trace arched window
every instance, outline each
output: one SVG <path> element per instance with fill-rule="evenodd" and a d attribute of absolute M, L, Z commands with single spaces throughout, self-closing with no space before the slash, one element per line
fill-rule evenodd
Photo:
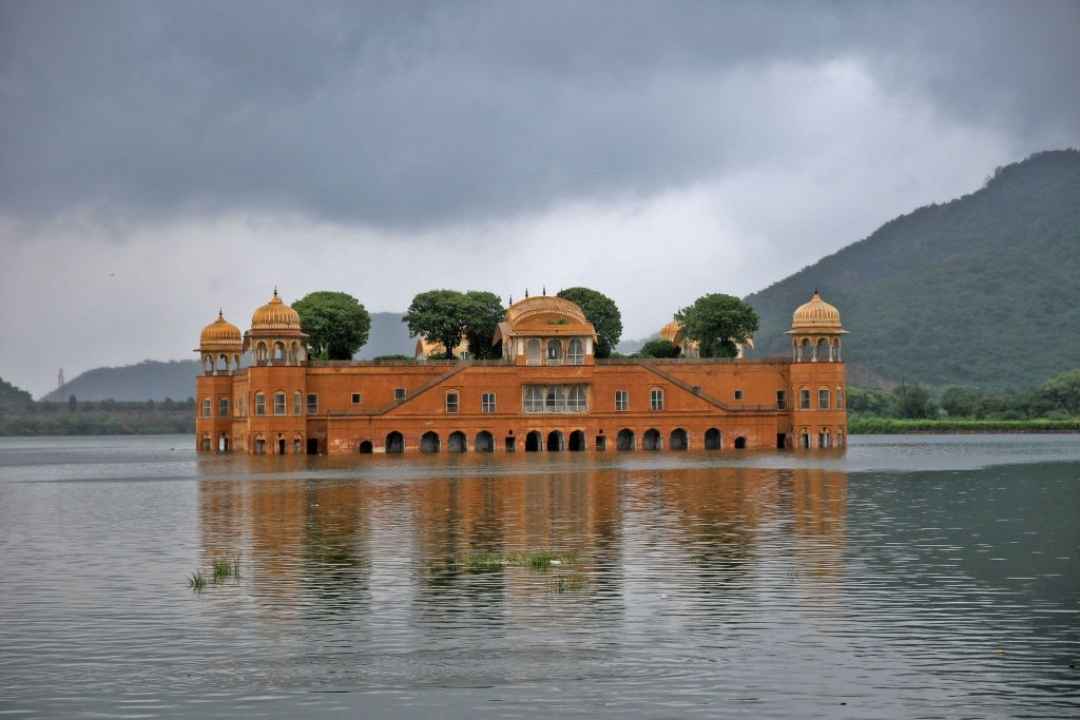
<path fill-rule="evenodd" d="M 274 395 L 274 415 L 278 416 L 286 414 L 286 393 L 278 391 Z"/>
<path fill-rule="evenodd" d="M 532 338 L 527 343 L 527 365 L 537 365 L 541 364 L 541 345 L 540 340 L 536 338 Z"/>
<path fill-rule="evenodd" d="M 818 341 L 815 356 L 815 361 L 824 362 L 829 360 L 830 345 L 827 339 L 823 338 Z"/>
<path fill-rule="evenodd" d="M 358 448 L 358 452 L 361 454 L 371 454 L 373 451 L 373 443 L 369 440 L 364 440 L 359 443 Z"/>
<path fill-rule="evenodd" d="M 745 449 L 747 445 L 747 442 L 745 437 L 740 436 L 735 438 L 734 445 L 734 449 Z"/>
<path fill-rule="evenodd" d="M 801 343 L 798 360 L 801 362 L 807 362 L 811 361 L 813 354 L 811 342 L 808 338 L 804 338 Z"/>
<path fill-rule="evenodd" d="M 632 430 L 625 428 L 618 432 L 617 437 L 616 448 L 620 451 L 632 451 L 635 446 L 634 434 Z"/>
<path fill-rule="evenodd" d="M 569 435 L 568 449 L 572 452 L 579 452 L 585 450 L 585 435 L 583 431 L 579 430 L 575 430 Z"/>
<path fill-rule="evenodd" d="M 218 370 L 228 373 L 229 369 L 229 360 L 227 354 L 220 354 L 218 361 Z"/>
<path fill-rule="evenodd" d="M 562 432 L 557 430 L 555 430 L 550 432 L 547 438 L 547 442 L 546 449 L 550 452 L 556 452 L 564 450 L 564 440 Z"/>
<path fill-rule="evenodd" d="M 829 388 L 821 388 L 819 391 L 819 398 L 818 405 L 819 409 L 825 410 L 830 409 L 831 401 Z"/>
<path fill-rule="evenodd" d="M 421 452 L 428 453 L 435 453 L 439 452 L 440 444 L 439 436 L 435 433 L 430 431 L 425 433 L 421 437 Z"/>
<path fill-rule="evenodd" d="M 485 453 L 493 452 L 494 448 L 494 443 L 492 434 L 487 431 L 481 431 L 475 436 L 474 447 L 475 451 Z"/>
<path fill-rule="evenodd" d="M 284 344 L 281 342 L 276 342 L 274 345 L 274 353 L 273 360 L 277 362 L 284 362 L 286 359 L 286 352 Z"/>
<path fill-rule="evenodd" d="M 262 363 L 266 362 L 268 358 L 268 351 L 267 347 L 265 343 L 260 341 L 256 346 L 256 350 L 255 353 L 257 362 Z"/>
<path fill-rule="evenodd" d="M 448 451 L 452 453 L 464 453 L 467 449 L 467 442 L 465 434 L 459 431 L 452 432 L 448 439 Z"/>
<path fill-rule="evenodd" d="M 569 364 L 578 365 L 582 364 L 584 361 L 584 347 L 582 341 L 577 338 L 573 338 L 570 342 L 568 348 L 567 360 Z"/>
<path fill-rule="evenodd" d="M 562 364 L 562 345 L 560 340 L 556 339 L 552 339 L 547 341 L 547 355 L 546 355 L 548 364 L 555 365 Z"/>
<path fill-rule="evenodd" d="M 572 385 L 569 389 L 569 393 L 567 403 L 567 409 L 573 412 L 583 412 L 587 409 L 585 385 Z"/>
<path fill-rule="evenodd" d="M 526 437 L 525 446 L 526 452 L 539 452 L 541 449 L 541 439 L 542 437 L 540 432 L 535 430 L 529 432 Z"/>
<path fill-rule="evenodd" d="M 255 394 L 255 416 L 262 416 L 266 414 L 266 408 L 265 397 L 263 393 L 259 392 Z"/>
<path fill-rule="evenodd" d="M 385 440 L 384 448 L 386 453 L 391 454 L 400 454 L 404 452 L 404 438 L 401 432 L 393 431 L 388 434 Z"/>
<path fill-rule="evenodd" d="M 841 342 L 839 338 L 835 338 L 832 343 L 832 360 L 836 362 L 841 362 Z"/>

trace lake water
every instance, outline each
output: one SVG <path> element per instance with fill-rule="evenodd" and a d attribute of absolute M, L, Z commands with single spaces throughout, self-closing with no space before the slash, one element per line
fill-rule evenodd
<path fill-rule="evenodd" d="M 685 717 L 973 718 L 1080 717 L 1080 436 L 853 437 L 851 448 L 829 454 L 772 453 L 296 458 L 196 457 L 190 437 L 0 439 L 0 716 L 33 717 Z M 213 560 L 239 558 L 240 574 L 193 592 L 186 579 L 196 569 L 210 577 Z M 542 549 L 566 553 L 561 564 L 540 568 L 491 562 Z"/>

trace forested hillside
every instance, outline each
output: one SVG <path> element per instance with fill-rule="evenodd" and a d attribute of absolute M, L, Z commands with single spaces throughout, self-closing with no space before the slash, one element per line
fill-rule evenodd
<path fill-rule="evenodd" d="M 982 189 L 943 205 L 931 205 L 892 220 L 866 238 L 747 298 L 761 315 L 757 355 L 786 353 L 789 346 L 783 332 L 788 328 L 794 308 L 807 300 L 816 286 L 840 311 L 849 332 L 845 357 L 857 372 L 896 381 L 1009 388 L 1035 385 L 1056 373 L 1080 365 L 1080 150 L 1041 152 L 1021 162 L 998 169 Z"/>

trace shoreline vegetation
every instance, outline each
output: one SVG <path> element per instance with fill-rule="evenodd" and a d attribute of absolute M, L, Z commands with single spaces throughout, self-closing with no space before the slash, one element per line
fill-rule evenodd
<path fill-rule="evenodd" d="M 1036 389 L 1021 391 L 996 391 L 965 387 L 933 389 L 918 385 L 899 385 L 891 391 L 849 385 L 846 400 L 849 417 L 848 435 L 935 433 L 1080 433 L 1080 370 L 1072 370 L 1052 377 Z M 0 436 L 33 436 L 193 434 L 195 429 L 195 403 L 192 398 L 182 401 L 117 402 L 112 400 L 82 402 L 72 395 L 67 402 L 33 401 L 29 394 L 0 380 Z"/>

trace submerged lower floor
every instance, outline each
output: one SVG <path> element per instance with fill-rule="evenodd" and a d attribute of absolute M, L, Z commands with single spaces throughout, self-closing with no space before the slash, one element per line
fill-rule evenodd
<path fill-rule="evenodd" d="M 462 422 L 400 419 L 330 418 L 309 421 L 301 428 L 249 428 L 245 422 L 203 433 L 199 440 L 199 450 L 274 455 L 301 454 L 368 454 L 540 452 L 607 452 L 821 448 L 840 447 L 846 443 L 846 423 L 821 424 L 806 424 L 794 427 L 786 416 L 760 416 L 747 418 L 707 417 L 667 418 L 631 417 L 545 419 L 541 422 L 463 420 Z"/>

